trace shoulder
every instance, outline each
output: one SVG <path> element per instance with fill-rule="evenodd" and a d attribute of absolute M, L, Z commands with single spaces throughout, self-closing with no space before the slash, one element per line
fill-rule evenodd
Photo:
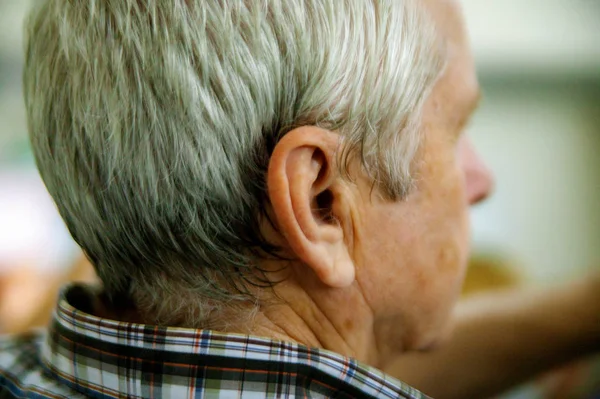
<path fill-rule="evenodd" d="M 42 362 L 41 353 L 46 337 L 45 331 L 41 330 L 13 336 L 0 336 L 0 398 L 84 398 L 84 397 L 55 380 L 46 373 Z"/>

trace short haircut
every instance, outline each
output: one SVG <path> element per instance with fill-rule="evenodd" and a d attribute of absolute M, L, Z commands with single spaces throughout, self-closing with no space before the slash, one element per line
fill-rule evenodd
<path fill-rule="evenodd" d="M 271 151 L 281 137 L 296 126 L 313 125 L 336 131 L 344 138 L 338 156 L 342 174 L 350 159 L 359 159 L 381 192 L 392 200 L 402 199 L 411 189 L 411 167 L 419 146 L 420 108 L 444 66 L 443 47 L 428 16 L 416 0 L 168 0 L 85 0 L 39 0 L 28 18 L 24 86 L 31 141 L 39 171 L 74 239 L 91 259 L 109 295 L 126 294 L 146 304 L 158 321 L 172 322 L 177 310 L 187 305 L 178 299 L 200 297 L 194 316 L 200 325 L 216 304 L 248 299 L 247 284 L 255 274 L 258 254 L 274 250 L 262 235 L 260 225 L 266 201 L 265 175 Z"/>

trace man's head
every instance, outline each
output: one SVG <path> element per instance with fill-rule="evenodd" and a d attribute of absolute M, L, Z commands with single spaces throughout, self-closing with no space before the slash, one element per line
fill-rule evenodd
<path fill-rule="evenodd" d="M 467 252 L 467 206 L 487 192 L 488 179 L 459 135 L 478 90 L 460 21 L 447 17 L 458 12 L 446 2 L 426 6 L 416 1 L 345 1 L 311 0 L 261 1 L 77 2 L 49 0 L 40 2 L 29 20 L 25 90 L 32 143 L 40 172 L 72 234 L 95 265 L 109 295 L 127 295 L 151 322 L 204 326 L 236 303 L 261 302 L 271 283 L 284 274 L 285 280 L 274 288 L 278 296 L 302 307 L 306 297 L 325 313 L 348 314 L 334 308 L 355 301 L 358 308 L 367 309 L 377 342 L 395 339 L 402 348 L 427 346 L 445 321 L 461 280 Z M 353 332 L 361 320 L 338 321 Z"/>

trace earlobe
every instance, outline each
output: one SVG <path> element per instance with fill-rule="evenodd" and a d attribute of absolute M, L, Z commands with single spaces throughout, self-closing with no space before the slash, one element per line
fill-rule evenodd
<path fill-rule="evenodd" d="M 336 172 L 335 155 L 339 141 L 339 135 L 326 130 L 311 126 L 304 126 L 291 131 L 276 145 L 270 160 L 267 176 L 268 193 L 279 231 L 285 240 L 290 250 L 301 262 L 312 270 L 322 283 L 332 287 L 344 287 L 353 283 L 355 274 L 354 265 L 344 238 L 344 229 L 339 220 L 348 220 L 342 215 L 336 215 L 336 210 L 345 209 L 334 205 L 345 200 L 335 188 L 341 182 Z"/>
<path fill-rule="evenodd" d="M 322 259 L 320 263 L 318 261 L 313 268 L 313 269 L 321 281 L 327 285 L 334 288 L 342 288 L 350 286 L 354 282 L 355 276 L 355 270 L 353 262 L 346 247 L 342 251 L 335 247 L 332 247 L 323 255 L 333 257 L 329 259 Z"/>

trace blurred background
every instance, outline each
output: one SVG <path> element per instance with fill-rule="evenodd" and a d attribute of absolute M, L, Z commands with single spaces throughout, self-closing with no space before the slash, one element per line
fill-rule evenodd
<path fill-rule="evenodd" d="M 574 278 L 600 263 L 600 0 L 463 0 L 484 96 L 483 101 L 468 130 L 481 154 L 496 175 L 496 194 L 487 202 L 473 211 L 474 255 L 466 290 L 472 291 L 516 284 L 545 285 Z M 22 20 L 31 1 L 19 0 L 0 0 L 0 331 L 15 331 L 33 323 L 28 314 L 42 314 L 38 308 L 56 293 L 45 288 L 62 279 L 82 275 L 73 269 L 81 266 L 79 252 L 62 223 L 37 174 L 28 143 L 21 86 L 22 50 Z M 513 398 L 537 397 L 525 388 L 513 393 Z"/>
<path fill-rule="evenodd" d="M 531 282 L 545 284 L 571 278 L 600 263 L 600 1 L 595 0 L 463 0 L 484 96 L 484 100 L 470 127 L 470 134 L 483 157 L 495 173 L 497 180 L 496 192 L 487 203 L 482 204 L 473 214 L 475 252 L 493 252 L 511 259 Z"/>

